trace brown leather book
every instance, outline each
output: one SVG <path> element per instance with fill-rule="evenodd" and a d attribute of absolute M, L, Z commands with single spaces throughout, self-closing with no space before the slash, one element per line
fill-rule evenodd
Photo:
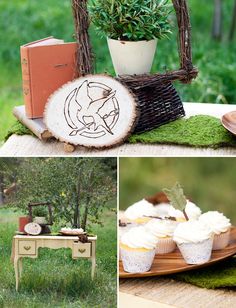
<path fill-rule="evenodd" d="M 50 37 L 37 41 L 21 46 L 20 50 L 21 54 L 22 78 L 23 82 L 23 94 L 25 103 L 26 115 L 30 118 L 38 118 L 43 117 L 44 109 L 46 102 L 51 94 L 65 83 L 74 79 L 75 77 L 75 69 L 76 51 L 77 47 L 75 42 L 71 43 L 66 43 L 62 40 L 56 39 L 52 37 Z"/>

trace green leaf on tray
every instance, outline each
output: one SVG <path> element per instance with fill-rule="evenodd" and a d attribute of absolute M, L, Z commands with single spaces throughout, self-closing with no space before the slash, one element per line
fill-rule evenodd
<path fill-rule="evenodd" d="M 187 203 L 187 200 L 185 196 L 182 188 L 180 184 L 178 182 L 170 189 L 164 188 L 163 191 L 166 195 L 173 207 L 182 211 L 183 211 Z"/>

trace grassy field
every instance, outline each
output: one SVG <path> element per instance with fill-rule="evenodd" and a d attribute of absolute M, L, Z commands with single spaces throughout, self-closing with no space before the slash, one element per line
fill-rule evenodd
<path fill-rule="evenodd" d="M 190 198 L 204 211 L 213 210 L 217 210 L 222 212 L 230 218 L 233 224 L 236 224 L 236 212 L 235 208 L 236 192 L 235 188 L 236 178 L 236 171 L 235 158 L 120 158 L 120 209 L 126 209 L 128 206 L 144 197 L 152 195 L 160 191 L 164 188 L 172 187 L 176 181 L 180 182 L 184 189 L 186 196 Z"/>
<path fill-rule="evenodd" d="M 17 227 L 17 218 L 18 214 L 6 209 L 0 209 L 0 307 L 13 308 L 68 307 L 80 308 L 97 307 L 116 307 L 117 278 L 116 271 L 116 215 L 110 212 L 106 212 L 103 217 L 104 227 L 94 226 L 92 232 L 98 235 L 97 248 L 97 269 L 94 281 L 90 279 L 91 267 L 90 260 L 72 260 L 71 255 L 71 251 L 66 249 L 54 250 L 44 249 L 40 251 L 38 260 L 24 258 L 23 274 L 19 292 L 15 292 L 15 282 L 13 265 L 10 261 L 12 238 Z"/>
<path fill-rule="evenodd" d="M 13 0 L 15 1 L 2 0 L 0 3 L 0 42 L 0 68 L 1 72 L 0 81 L 0 142 L 4 137 L 9 127 L 14 123 L 14 119 L 11 113 L 13 106 L 18 105 L 23 103 L 21 91 L 21 79 L 19 55 L 19 46 L 28 42 L 51 35 L 69 41 L 73 40 L 73 34 L 74 30 L 70 4 L 70 0 L 44 0 L 40 1 L 34 0 Z M 235 56 L 236 52 L 236 42 L 228 43 L 227 38 L 232 9 L 232 1 L 224 1 L 224 22 L 225 36 L 222 42 L 215 42 L 210 38 L 213 9 L 213 1 L 197 0 L 188 0 L 191 14 L 193 34 L 192 36 L 193 50 L 193 62 L 200 69 L 199 77 L 193 82 L 191 86 L 176 85 L 184 101 L 212 102 L 213 103 L 236 103 L 236 94 L 235 90 L 236 80 L 235 72 L 236 68 Z M 158 43 L 158 48 L 153 70 L 158 71 L 162 71 L 166 69 L 173 69 L 178 67 L 178 56 L 175 35 L 168 40 L 164 40 Z M 95 58 L 95 72 L 106 72 L 114 74 L 105 39 L 98 37 L 91 28 L 91 36 Z M 173 23 L 174 34 L 176 26 Z"/>

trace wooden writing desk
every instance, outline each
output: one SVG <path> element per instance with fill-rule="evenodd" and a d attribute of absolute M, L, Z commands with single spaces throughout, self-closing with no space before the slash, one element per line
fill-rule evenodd
<path fill-rule="evenodd" d="M 90 259 L 92 263 L 92 267 L 91 276 L 93 280 L 96 264 L 96 243 L 97 237 L 88 237 L 89 243 L 84 243 L 78 242 L 78 236 L 58 236 L 42 235 L 36 236 L 20 235 L 16 235 L 13 239 L 13 244 L 12 259 L 14 260 L 14 264 L 16 283 L 16 289 L 18 292 L 19 284 L 19 278 L 21 277 L 23 268 L 22 263 L 22 259 L 26 257 L 31 258 L 38 258 L 38 249 L 41 248 L 59 249 L 60 248 L 70 248 L 72 251 L 72 259 L 85 258 Z"/>

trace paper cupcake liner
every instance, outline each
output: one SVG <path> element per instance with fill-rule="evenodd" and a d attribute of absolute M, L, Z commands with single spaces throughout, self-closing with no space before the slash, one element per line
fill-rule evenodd
<path fill-rule="evenodd" d="M 207 262 L 210 260 L 212 251 L 213 243 L 213 236 L 212 238 L 196 243 L 187 243 L 177 244 L 178 247 L 184 259 L 187 264 L 202 264 Z"/>
<path fill-rule="evenodd" d="M 176 247 L 176 245 L 172 238 L 160 238 L 159 237 L 158 242 L 156 246 L 156 254 L 166 254 L 174 251 Z"/>
<path fill-rule="evenodd" d="M 213 250 L 219 250 L 223 249 L 229 245 L 230 235 L 230 228 L 228 231 L 220 233 L 221 234 L 215 234 L 214 237 L 213 246 Z"/>
<path fill-rule="evenodd" d="M 123 262 L 124 271 L 132 273 L 138 273 L 145 272 L 149 271 L 152 265 L 155 255 L 155 249 L 146 251 L 137 251 L 127 250 L 121 247 L 120 249 L 122 264 Z"/>

